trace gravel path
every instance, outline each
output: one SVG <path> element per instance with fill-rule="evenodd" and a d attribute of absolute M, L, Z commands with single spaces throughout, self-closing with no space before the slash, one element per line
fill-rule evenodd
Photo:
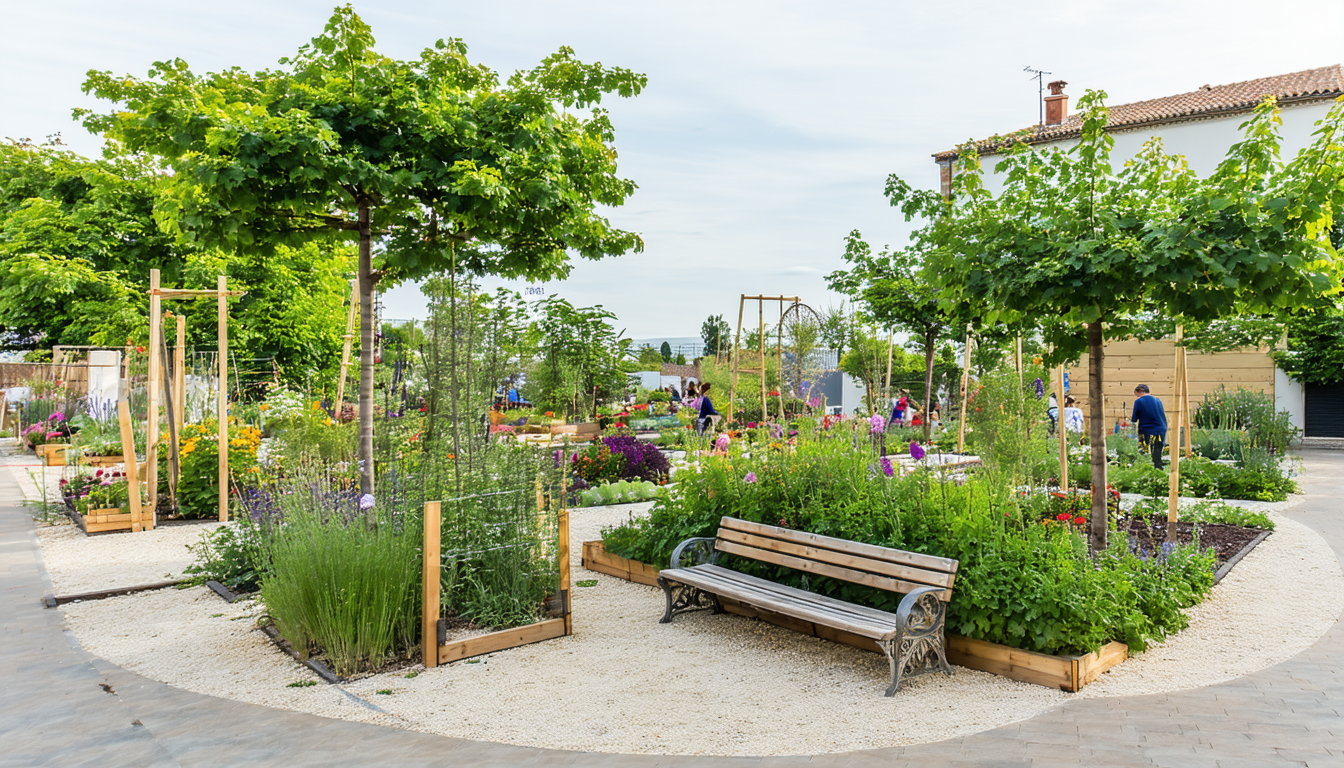
<path fill-rule="evenodd" d="M 378 723 L 457 737 L 562 749 L 655 754 L 771 755 L 837 752 L 936 741 L 1033 717 L 1071 699 L 1149 693 L 1199 686 L 1236 677 L 1291 657 L 1323 635 L 1344 608 L 1344 578 L 1337 558 L 1319 535 L 1277 513 L 1291 503 L 1257 506 L 1273 514 L 1279 529 L 1237 566 L 1206 602 L 1191 611 L 1191 628 L 1127 662 L 1076 695 L 959 668 L 955 677 L 931 676 L 912 679 L 894 699 L 882 697 L 888 673 L 883 657 L 736 616 L 693 612 L 662 626 L 662 592 L 579 568 L 580 542 L 599 537 L 601 528 L 646 512 L 651 503 L 572 510 L 574 580 L 596 579 L 597 586 L 573 590 L 575 635 L 428 670 L 377 675 L 340 686 L 286 687 L 313 675 L 274 648 L 253 625 L 254 603 L 225 604 L 203 588 L 164 591 L 64 606 L 68 624 L 87 650 L 133 671 L 196 692 L 339 718 Z M 1290 588 L 1304 579 L 1318 587 L 1309 593 Z M 1265 616 L 1274 616 L 1273 633 L 1261 628 Z"/>

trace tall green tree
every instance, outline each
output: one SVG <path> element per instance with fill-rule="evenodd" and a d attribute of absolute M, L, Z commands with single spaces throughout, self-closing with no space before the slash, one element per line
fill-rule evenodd
<path fill-rule="evenodd" d="M 731 349 L 732 343 L 731 328 L 721 315 L 710 315 L 702 325 L 701 336 L 705 346 L 705 354 L 709 356 L 716 356 Z"/>
<path fill-rule="evenodd" d="M 1106 543 L 1106 455 L 1103 408 L 1103 347 L 1105 339 L 1133 337 L 1160 315 L 1182 322 L 1205 322 L 1252 313 L 1276 314 L 1338 290 L 1344 262 L 1328 237 L 1344 199 L 1344 101 L 1318 123 L 1312 144 L 1285 163 L 1280 158 L 1279 114 L 1273 100 L 1268 98 L 1242 126 L 1242 136 L 1211 175 L 1202 180 L 1188 168 L 1183 158 L 1166 154 L 1156 137 L 1118 172 L 1112 168 L 1104 93 L 1088 92 L 1080 101 L 1082 132 L 1079 143 L 1068 151 L 1017 144 L 997 166 L 1004 183 L 997 196 L 984 187 L 979 157 L 970 147 L 962 152 L 949 201 L 933 191 L 917 191 L 895 176 L 888 180 L 888 197 L 909 216 L 924 216 L 928 223 L 914 235 L 916 245 L 928 254 L 928 274 L 946 286 L 940 298 L 948 306 L 973 307 L 982 322 L 1035 324 L 1052 347 L 1051 362 L 1068 361 L 1088 351 L 1092 481 L 1091 547 L 1101 549 Z"/>
<path fill-rule="evenodd" d="M 923 259 L 912 249 L 896 250 L 884 249 L 876 255 L 857 229 L 846 237 L 845 261 L 850 265 L 849 269 L 832 272 L 826 279 L 831 290 L 846 294 L 864 307 L 867 313 L 880 327 L 897 329 L 909 335 L 924 357 L 924 393 L 932 393 L 935 362 L 939 340 L 966 314 L 946 302 L 939 302 L 941 285 L 923 273 Z M 924 419 L 925 441 L 929 439 L 932 427 L 930 419 Z"/>
<path fill-rule="evenodd" d="M 639 236 L 613 227 L 597 207 L 621 205 L 636 186 L 617 176 L 613 128 L 600 103 L 605 95 L 635 96 L 647 78 L 624 69 L 584 64 L 567 47 L 502 82 L 493 70 L 468 62 L 466 45 L 459 39 L 440 40 L 414 60 L 394 60 L 375 51 L 372 31 L 348 5 L 335 9 L 323 32 L 274 69 L 251 73 L 236 69 L 197 76 L 182 59 L 155 63 L 147 79 L 91 71 L 84 91 L 118 103 L 108 114 L 77 111 L 86 125 L 133 151 L 164 157 L 174 170 L 174 182 L 158 214 L 185 237 L 229 249 L 248 249 L 343 235 L 358 240 L 361 314 L 360 444 L 365 492 L 373 488 L 373 292 L 380 283 L 456 271 L 541 280 L 567 275 L 571 252 L 592 260 L 642 249 Z"/>

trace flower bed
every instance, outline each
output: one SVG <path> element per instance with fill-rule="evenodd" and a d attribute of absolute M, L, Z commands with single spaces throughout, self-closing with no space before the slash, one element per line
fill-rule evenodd
<path fill-rule="evenodd" d="M 961 566 L 948 615 L 948 630 L 975 639 L 1046 654 L 1082 656 L 1118 641 L 1138 650 L 1187 624 L 1182 609 L 1201 601 L 1213 583 L 1214 556 L 1189 545 L 1176 545 L 1166 557 L 1145 559 L 1129 549 L 1124 535 L 1114 534 L 1108 549 L 1091 556 L 1074 514 L 1064 523 L 1045 496 L 1019 496 L 1014 482 L 992 472 L 975 473 L 960 485 L 923 470 L 900 478 L 887 471 L 871 443 L 868 421 L 831 422 L 831 428 L 804 421 L 793 451 L 744 451 L 740 441 L 678 473 L 678 482 L 647 517 L 603 532 L 608 552 L 645 563 L 664 563 L 677 543 L 689 537 L 712 536 L 722 515 L 960 560 Z M 839 584 L 767 564 L 729 560 L 727 565 L 764 578 L 892 612 L 896 596 L 847 584 Z"/>

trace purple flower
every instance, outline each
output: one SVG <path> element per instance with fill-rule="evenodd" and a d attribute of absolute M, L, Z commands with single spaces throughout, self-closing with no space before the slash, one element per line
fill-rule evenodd
<path fill-rule="evenodd" d="M 375 499 L 373 494 L 365 493 L 359 499 L 359 506 L 360 510 L 367 510 L 373 508 L 375 504 Z"/>
<path fill-rule="evenodd" d="M 1039 377 L 1034 380 L 1035 395 L 1038 399 L 1042 399 L 1044 396 L 1044 387 L 1043 380 Z"/>
<path fill-rule="evenodd" d="M 881 457 L 881 467 L 884 474 L 888 477 L 892 477 L 894 474 L 894 468 L 890 459 L 885 456 Z"/>
<path fill-rule="evenodd" d="M 822 403 L 822 399 L 819 397 L 811 397 L 807 402 L 808 406 L 813 409 L 820 407 Z"/>
<path fill-rule="evenodd" d="M 910 445 L 910 454 L 913 459 L 918 460 L 922 460 L 926 454 L 925 449 L 917 442 L 912 442 Z"/>
<path fill-rule="evenodd" d="M 885 431 L 886 421 L 882 415 L 878 414 L 874 414 L 870 419 L 871 428 L 870 431 L 873 434 L 879 434 Z"/>
<path fill-rule="evenodd" d="M 61 422 L 66 420 L 64 413 L 60 411 L 57 411 L 50 416 L 49 419 L 50 422 Z"/>
<path fill-rule="evenodd" d="M 561 464 L 562 451 L 556 450 L 553 455 L 554 466 L 558 468 Z"/>
<path fill-rule="evenodd" d="M 745 483 L 754 483 L 758 481 L 757 475 L 753 472 L 748 472 L 744 479 Z"/>

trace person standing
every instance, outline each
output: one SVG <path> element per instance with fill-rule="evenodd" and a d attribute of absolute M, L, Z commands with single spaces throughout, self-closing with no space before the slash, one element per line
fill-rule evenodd
<path fill-rule="evenodd" d="M 1163 404 L 1159 399 L 1151 395 L 1149 385 L 1141 384 L 1134 388 L 1135 399 L 1131 421 L 1137 428 L 1140 444 L 1150 450 L 1153 465 L 1160 470 L 1164 467 L 1162 456 L 1167 430 L 1167 424 Z"/>
<path fill-rule="evenodd" d="M 699 411 L 696 425 L 698 434 L 703 434 L 709 426 L 714 417 L 718 417 L 721 415 L 715 409 L 710 398 L 709 393 L 712 386 L 709 382 L 701 384 L 699 391 Z"/>
<path fill-rule="evenodd" d="M 1066 396 L 1063 414 L 1065 429 L 1070 433 L 1082 434 L 1084 429 L 1085 423 L 1084 415 L 1081 409 L 1076 406 L 1076 400 L 1071 396 Z"/>

